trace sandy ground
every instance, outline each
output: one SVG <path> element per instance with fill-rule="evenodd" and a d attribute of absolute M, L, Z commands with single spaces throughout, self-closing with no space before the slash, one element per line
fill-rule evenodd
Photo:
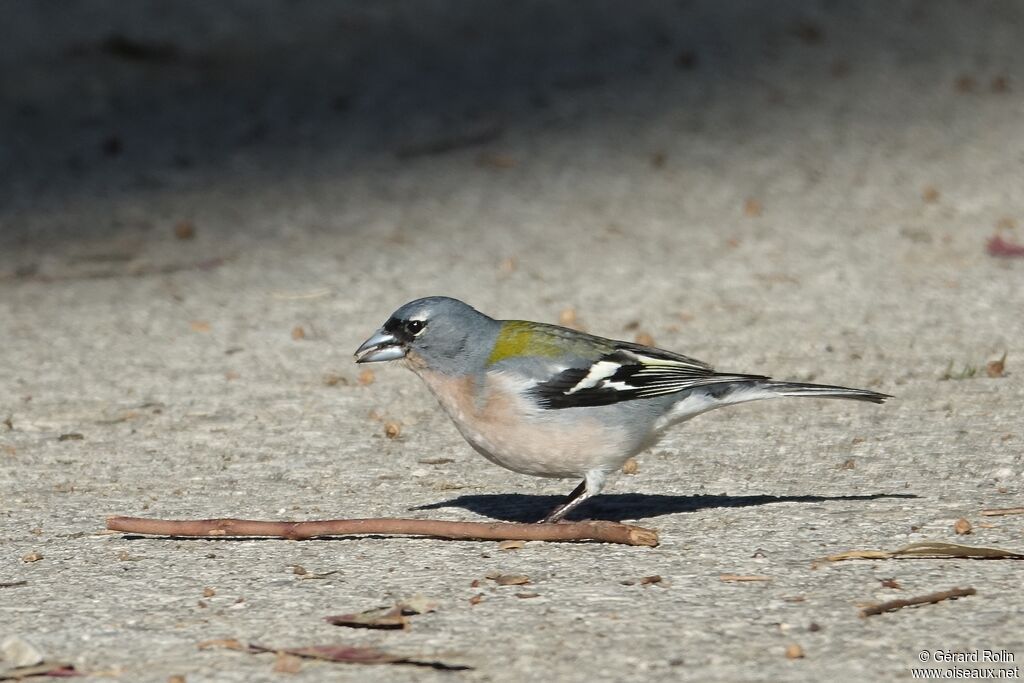
<path fill-rule="evenodd" d="M 1024 262 L 985 254 L 988 236 L 1024 242 L 1024 5 L 1008 2 L 896 2 L 466 3 L 3 2 L 8 33 L 0 58 L 0 419 L 0 637 L 17 634 L 101 680 L 149 681 L 398 680 L 905 680 L 936 651 L 1006 650 L 1017 661 L 956 668 L 1021 668 L 1024 615 L 1019 562 L 954 560 L 852 561 L 813 569 L 814 558 L 851 549 L 892 549 L 923 539 L 1022 549 L 1024 516 L 980 517 L 981 509 L 1022 505 Z M 457 295 L 494 316 L 554 321 L 569 307 L 588 331 L 623 338 L 646 332 L 660 345 L 732 370 L 872 388 L 898 397 L 884 406 L 798 399 L 741 406 L 703 416 L 671 434 L 580 515 L 638 522 L 662 534 L 657 549 L 540 543 L 502 552 L 495 543 L 375 538 L 298 542 L 141 539 L 101 533 L 106 514 L 287 519 L 407 515 L 465 520 L 536 519 L 576 482 L 532 479 L 491 466 L 468 448 L 413 374 L 386 366 L 361 379 L 350 353 L 400 303 L 425 294 Z M 306 661 L 297 675 L 272 671 L 274 657 L 196 647 L 219 637 L 278 647 L 344 642 L 473 668 L 455 673 L 405 665 L 361 666 Z M 403 632 L 329 627 L 322 617 L 374 607 L 421 593 L 440 605 Z M 971 586 L 974 597 L 860 619 L 859 604 Z M 497 587 L 485 574 L 528 574 L 530 585 Z M 989 377 L 985 364 L 1006 354 L 1005 377 Z M 771 581 L 726 583 L 721 574 L 765 575 Z M 959 517 L 974 523 L 970 536 L 953 533 Z M 191 240 L 174 236 L 183 220 L 195 230 Z M 383 422 L 400 423 L 400 437 L 386 438 Z"/>

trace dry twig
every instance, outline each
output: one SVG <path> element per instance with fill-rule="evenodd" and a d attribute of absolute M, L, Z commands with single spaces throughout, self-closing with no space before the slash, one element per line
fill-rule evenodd
<path fill-rule="evenodd" d="M 859 616 L 866 617 L 900 609 L 905 607 L 926 604 L 931 604 L 977 594 L 976 590 L 970 586 L 969 588 L 954 588 L 908 599 L 897 599 L 876 604 L 862 609 Z"/>
<path fill-rule="evenodd" d="M 821 558 L 812 563 L 812 569 L 825 563 L 856 559 L 903 559 L 907 558 L 940 559 L 958 558 L 963 559 L 1024 559 L 1024 553 L 998 548 L 971 546 L 941 542 L 925 541 L 911 544 L 894 551 L 868 550 L 851 550 Z"/>
<path fill-rule="evenodd" d="M 333 644 L 286 648 L 274 648 L 252 643 L 246 643 L 233 639 L 216 639 L 202 642 L 198 644 L 199 649 L 224 648 L 253 654 L 274 653 L 279 657 L 287 655 L 304 659 L 313 659 L 341 663 L 372 664 L 404 664 L 443 670 L 468 670 L 473 667 L 460 664 L 452 664 L 440 661 L 397 655 L 371 647 L 353 646 L 342 644 Z"/>
<path fill-rule="evenodd" d="M 169 520 L 115 516 L 107 518 L 107 529 L 131 533 L 186 537 L 208 537 L 257 536 L 300 540 L 324 536 L 377 535 L 425 536 L 457 540 L 592 541 L 654 547 L 659 544 L 657 532 L 651 529 L 607 521 L 590 521 L 550 524 L 491 523 L 389 518 L 322 520 L 297 522 L 230 519 Z"/>
<path fill-rule="evenodd" d="M 1024 514 L 1024 507 L 1016 507 L 1012 508 L 990 509 L 982 510 L 980 514 L 984 516 L 1000 516 Z"/>

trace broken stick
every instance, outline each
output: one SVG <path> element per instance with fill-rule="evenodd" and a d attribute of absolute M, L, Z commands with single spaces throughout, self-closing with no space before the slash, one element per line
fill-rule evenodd
<path fill-rule="evenodd" d="M 876 615 L 910 606 L 935 603 L 947 600 L 951 600 L 976 594 L 976 590 L 970 586 L 969 588 L 955 588 L 908 599 L 897 599 L 876 604 L 862 609 L 859 616 L 864 617 Z"/>
<path fill-rule="evenodd" d="M 494 523 L 389 518 L 322 520 L 296 522 L 229 519 L 171 520 L 114 516 L 106 518 L 107 529 L 131 533 L 170 536 L 220 538 L 238 536 L 257 536 L 298 540 L 329 536 L 370 535 L 398 535 L 425 536 L 457 540 L 593 541 L 653 547 L 658 545 L 658 534 L 655 530 L 608 521 L 589 521 L 549 524 Z"/>

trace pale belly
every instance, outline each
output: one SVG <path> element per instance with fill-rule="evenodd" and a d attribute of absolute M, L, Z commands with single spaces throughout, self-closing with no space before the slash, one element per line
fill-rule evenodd
<path fill-rule="evenodd" d="M 487 459 L 512 471 L 536 476 L 565 478 L 582 477 L 588 472 L 596 469 L 608 472 L 618 469 L 627 458 L 643 449 L 647 444 L 624 430 L 610 426 L 594 417 L 568 414 L 562 410 L 546 410 L 538 408 L 515 394 L 513 380 L 499 375 L 487 378 L 485 386 L 475 387 L 473 378 L 448 378 L 420 369 L 414 368 L 430 389 L 466 440 Z"/>

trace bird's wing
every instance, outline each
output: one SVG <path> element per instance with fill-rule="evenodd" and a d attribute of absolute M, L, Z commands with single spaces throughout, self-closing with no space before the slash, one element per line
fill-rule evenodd
<path fill-rule="evenodd" d="M 606 405 L 623 401 L 651 398 L 705 386 L 741 381 L 768 380 L 765 376 L 717 373 L 702 363 L 674 358 L 660 352 L 650 353 L 626 348 L 615 349 L 587 367 L 566 369 L 553 378 L 534 387 L 531 392 L 543 408 L 554 409 Z"/>
<path fill-rule="evenodd" d="M 557 360 L 547 359 L 548 373 L 541 377 L 534 376 L 535 384 L 528 391 L 542 408 L 551 409 L 607 405 L 623 401 L 651 398 L 699 387 L 738 381 L 767 380 L 762 376 L 715 372 L 710 365 L 689 357 L 648 346 L 598 337 L 560 327 L 534 324 L 530 335 L 538 348 L 559 347 L 567 352 Z M 529 363 L 538 370 L 541 365 Z M 555 372 L 550 374 L 553 365 Z"/>

